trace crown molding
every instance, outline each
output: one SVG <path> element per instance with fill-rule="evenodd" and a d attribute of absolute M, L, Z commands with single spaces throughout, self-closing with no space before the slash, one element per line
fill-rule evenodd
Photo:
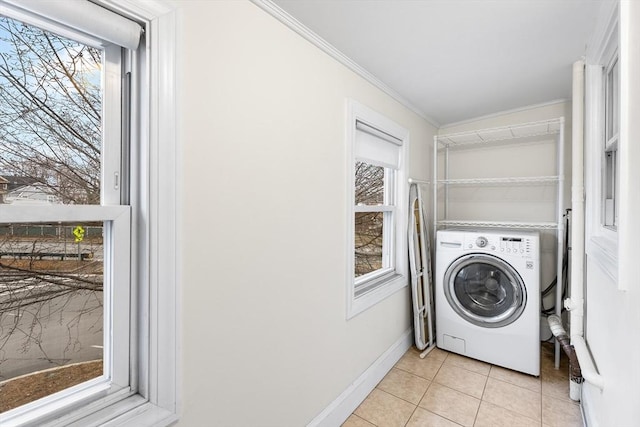
<path fill-rule="evenodd" d="M 265 11 L 292 30 L 317 47 L 334 59 L 376 87 L 419 116 L 437 129 L 441 125 L 435 120 L 427 115 L 420 109 L 414 105 L 408 100 L 358 64 L 288 13 L 270 0 L 250 0 L 254 4 Z"/>
<path fill-rule="evenodd" d="M 449 123 L 441 126 L 439 131 L 446 131 L 446 129 L 453 127 L 464 125 L 475 122 L 494 118 L 510 114 L 518 113 L 563 103 L 570 102 L 572 101 L 569 99 L 559 99 L 555 100 L 542 103 L 534 104 L 528 106 L 492 113 L 487 115 L 479 116 L 474 118 L 466 119 L 461 121 Z"/>

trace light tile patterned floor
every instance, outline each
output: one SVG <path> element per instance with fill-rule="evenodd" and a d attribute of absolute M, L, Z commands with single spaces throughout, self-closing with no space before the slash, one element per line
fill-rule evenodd
<path fill-rule="evenodd" d="M 579 404 L 569 400 L 568 383 L 568 364 L 563 354 L 560 370 L 555 370 L 553 360 L 553 346 L 545 343 L 542 347 L 540 377 L 534 377 L 437 349 L 433 350 L 425 359 L 420 359 L 418 351 L 414 348 L 409 350 L 346 421 L 342 427 L 527 427 L 583 427 Z"/>

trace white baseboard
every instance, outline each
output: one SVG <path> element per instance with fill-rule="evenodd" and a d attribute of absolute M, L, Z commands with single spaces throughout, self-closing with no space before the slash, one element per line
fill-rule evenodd
<path fill-rule="evenodd" d="M 391 369 L 399 359 L 403 356 L 413 343 L 413 330 L 409 329 L 365 371 L 345 390 L 328 406 L 309 423 L 307 427 L 338 427 L 343 423 L 360 404 Z"/>

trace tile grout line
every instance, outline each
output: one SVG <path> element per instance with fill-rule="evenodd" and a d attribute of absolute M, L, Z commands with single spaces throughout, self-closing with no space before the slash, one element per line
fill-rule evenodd
<path fill-rule="evenodd" d="M 417 406 L 419 406 L 418 405 L 411 402 L 400 396 L 395 395 L 395 394 L 388 391 L 382 389 L 377 386 L 374 389 L 380 391 L 403 401 L 412 405 Z"/>
<path fill-rule="evenodd" d="M 415 405 L 414 409 L 411 414 L 407 420 L 404 424 L 404 427 L 406 427 L 411 420 L 416 411 L 418 407 L 418 405 Z M 426 394 L 426 391 L 425 392 Z"/>
<path fill-rule="evenodd" d="M 433 379 L 429 380 L 429 384 L 422 395 L 415 407 L 411 415 L 406 422 L 405 421 L 404 427 L 408 426 L 407 425 L 411 420 L 416 411 L 419 406 L 420 403 L 424 398 L 434 382 L 435 378 L 435 377 L 444 363 L 444 362 L 448 356 L 448 354 L 447 354 L 440 365 L 440 366 L 434 375 Z M 418 376 L 420 378 L 424 378 L 426 381 L 426 378 Z"/>
<path fill-rule="evenodd" d="M 445 357 L 434 375 L 433 379 L 431 380 L 429 385 L 425 391 L 420 401 L 425 397 L 427 392 L 431 388 L 434 383 L 438 385 L 471 397 L 474 397 L 465 393 L 447 386 L 439 383 L 435 381 L 435 379 L 440 370 L 444 365 L 450 354 L 448 351 Z M 426 408 L 420 407 L 418 402 L 418 405 L 416 405 L 416 409 L 414 409 L 414 414 L 418 407 L 419 407 L 437 416 L 449 421 L 461 427 L 465 427 L 464 426 L 453 420 L 445 416 L 431 411 Z M 411 416 L 407 422 L 407 423 L 411 420 Z"/>
<path fill-rule="evenodd" d="M 440 370 L 444 364 L 444 363 L 448 357 L 448 354 L 446 354 L 440 365 L 434 374 L 433 377 L 430 381 L 429 385 L 423 394 L 422 398 L 420 400 L 416 406 L 416 409 L 414 410 L 414 414 L 415 412 L 426 395 L 434 383 L 437 375 Z M 429 356 L 427 354 L 427 356 L 425 358 Z"/>
<path fill-rule="evenodd" d="M 465 427 L 456 421 L 449 418 L 448 417 L 438 413 L 432 411 L 426 408 L 420 407 L 418 403 L 414 412 L 414 414 L 418 407 L 424 410 L 441 418 L 449 421 L 459 426 L 463 427 Z M 466 394 L 439 383 L 435 383 L 435 381 L 431 381 L 430 385 L 429 386 L 423 395 L 423 398 L 434 383 L 438 385 L 439 386 L 444 387 L 449 389 L 466 395 Z M 408 423 L 409 422 L 411 418 L 406 422 Z M 405 426 L 406 427 L 406 423 Z"/>
<path fill-rule="evenodd" d="M 403 427 L 407 427 L 419 408 L 420 408 L 436 416 L 440 417 L 460 426 L 458 422 L 452 420 L 447 417 L 431 411 L 419 405 L 425 398 L 428 392 L 435 383 L 440 386 L 476 399 L 476 397 L 436 381 L 436 378 L 444 366 L 454 367 L 470 373 L 482 375 L 486 378 L 479 401 L 479 405 L 474 418 L 472 426 L 477 423 L 479 414 L 480 407 L 483 402 L 490 403 L 484 399 L 486 392 L 489 379 L 492 378 L 498 382 L 509 385 L 527 392 L 538 391 L 540 402 L 540 418 L 539 425 L 544 426 L 543 416 L 544 412 L 544 408 L 542 402 L 544 396 L 551 398 L 564 403 L 568 402 L 577 406 L 581 405 L 574 402 L 544 392 L 542 376 L 543 378 L 542 368 L 538 378 L 540 382 L 540 386 L 539 390 L 535 390 L 514 382 L 491 376 L 491 372 L 497 365 L 487 363 L 490 370 L 485 374 L 454 363 L 450 357 L 453 353 L 445 352 L 445 355 L 440 362 L 431 379 L 412 371 L 401 368 L 395 365 L 392 368 L 416 378 L 430 382 L 415 404 L 412 402 L 391 392 L 386 391 L 378 387 L 382 380 L 374 387 L 379 391 L 394 397 L 413 406 L 413 409 Z M 376 427 L 378 427 L 376 424 L 358 415 L 352 414 L 358 418 L 365 421 Z M 516 411 L 513 413 L 528 418 L 532 421 L 538 421 Z M 512 411 L 499 405 L 497 406 L 510 412 Z M 438 362 L 437 359 L 432 362 Z"/>
<path fill-rule="evenodd" d="M 491 365 L 489 371 L 487 375 L 487 380 L 486 380 L 484 385 L 482 395 L 481 393 L 480 403 L 472 424 L 474 427 L 477 422 L 478 415 L 481 407 L 484 400 L 484 396 L 485 392 L 488 382 L 491 371 L 494 365 Z"/>
<path fill-rule="evenodd" d="M 373 425 L 375 427 L 379 427 L 378 425 L 354 413 L 350 414 L 364 421 L 369 424 Z"/>

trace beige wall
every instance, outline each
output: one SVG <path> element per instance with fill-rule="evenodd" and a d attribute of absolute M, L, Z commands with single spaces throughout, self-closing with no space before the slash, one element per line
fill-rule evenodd
<path fill-rule="evenodd" d="M 430 145 L 435 131 L 430 125 L 249 2 L 225 1 L 181 1 L 181 138 L 184 146 L 183 213 L 183 336 L 181 349 L 183 382 L 181 426 L 303 426 L 313 419 L 410 328 L 409 289 L 404 289 L 349 321 L 345 320 L 346 282 L 346 191 L 345 98 L 352 98 L 383 114 L 411 131 L 411 177 L 428 180 Z"/>

